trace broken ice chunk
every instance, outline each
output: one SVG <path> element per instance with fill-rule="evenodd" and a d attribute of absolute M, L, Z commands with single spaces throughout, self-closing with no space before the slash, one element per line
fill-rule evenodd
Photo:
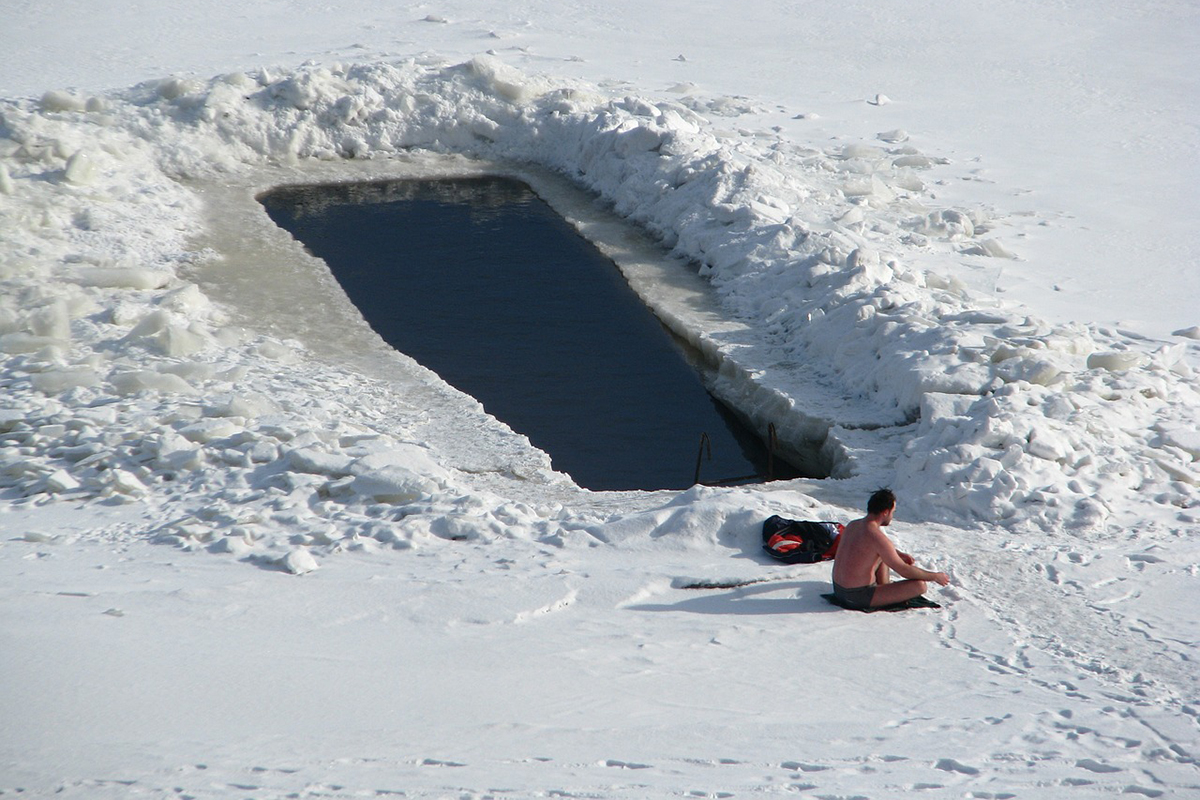
<path fill-rule="evenodd" d="M 1148 359 L 1143 354 L 1131 351 L 1112 351 L 1108 352 L 1097 352 L 1087 356 L 1087 369 L 1103 369 L 1114 372 L 1123 371 L 1144 366 Z"/>
<path fill-rule="evenodd" d="M 306 549 L 296 549 L 291 551 L 281 558 L 278 563 L 288 572 L 295 575 L 304 574 L 318 569 L 319 565 L 313 556 Z"/>

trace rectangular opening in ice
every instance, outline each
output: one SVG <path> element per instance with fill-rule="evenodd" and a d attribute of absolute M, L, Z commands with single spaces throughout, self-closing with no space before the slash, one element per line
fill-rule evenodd
<path fill-rule="evenodd" d="M 696 367 L 704 360 L 669 333 L 635 294 L 616 266 L 522 182 L 500 176 L 470 178 L 287 186 L 259 195 L 270 216 L 329 266 L 341 286 L 375 331 L 396 349 L 417 359 L 451 384 L 480 400 L 487 410 L 527 437 L 582 486 L 597 490 L 685 488 L 695 482 L 742 482 L 821 473 L 799 471 L 709 394 Z"/>

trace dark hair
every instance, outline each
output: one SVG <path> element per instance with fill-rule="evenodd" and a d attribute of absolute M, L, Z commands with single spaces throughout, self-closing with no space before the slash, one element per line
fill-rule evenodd
<path fill-rule="evenodd" d="M 890 489 L 884 488 L 878 490 L 871 495 L 868 502 L 867 508 L 868 514 L 879 514 L 895 507 L 896 503 L 896 499 L 894 494 Z"/>

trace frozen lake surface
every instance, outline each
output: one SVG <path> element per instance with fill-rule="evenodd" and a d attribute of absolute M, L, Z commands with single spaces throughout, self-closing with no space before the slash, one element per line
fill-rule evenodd
<path fill-rule="evenodd" d="M 55 798 L 534 797 L 920 797 L 924 800 L 1197 795 L 1200 558 L 1200 227 L 1193 224 L 1200 176 L 1200 5 L 1061 2 L 780 4 L 480 2 L 312 4 L 161 0 L 154 5 L 17 0 L 0 26 L 0 620 L 0 795 Z M 373 333 L 325 265 L 270 219 L 255 196 L 282 185 L 467 175 L 517 176 L 614 262 L 656 317 L 720 367 L 712 394 L 778 430 L 781 448 L 821 441 L 835 478 L 670 491 L 586 491 L 480 404 Z M 952 583 L 930 592 L 943 608 L 867 616 L 828 605 L 829 566 L 768 564 L 759 536 L 767 516 L 848 522 L 881 484 L 901 498 L 889 538 Z M 779 699 L 793 675 L 818 678 L 798 706 Z"/>

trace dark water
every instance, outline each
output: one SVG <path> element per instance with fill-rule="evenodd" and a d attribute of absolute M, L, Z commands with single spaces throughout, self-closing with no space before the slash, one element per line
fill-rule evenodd
<path fill-rule="evenodd" d="M 633 292 L 615 265 L 520 181 L 490 178 L 288 187 L 273 190 L 259 197 L 273 220 L 325 261 L 368 323 L 389 343 L 481 402 L 489 412 L 529 438 L 580 485 L 595 490 L 686 488 L 693 484 L 703 434 L 711 445 L 711 459 L 701 463 L 700 482 L 713 483 L 768 474 L 768 452 L 763 442 L 709 395 L 679 345 Z M 797 470 L 774 457 L 774 477 L 797 477 Z"/>

